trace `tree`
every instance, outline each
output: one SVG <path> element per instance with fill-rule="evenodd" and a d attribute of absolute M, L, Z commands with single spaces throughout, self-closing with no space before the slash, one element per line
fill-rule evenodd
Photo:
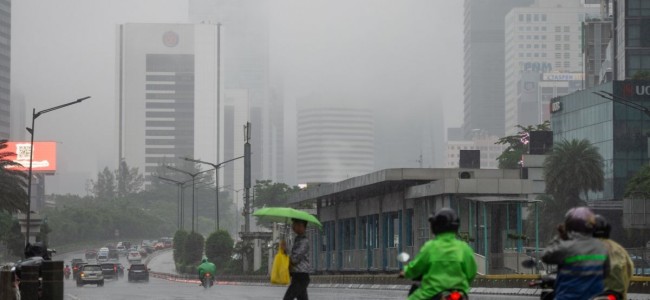
<path fill-rule="evenodd" d="M 230 235 L 227 231 L 222 230 L 211 233 L 205 244 L 205 251 L 206 255 L 209 260 L 217 265 L 217 267 L 222 269 L 229 264 L 233 251 L 234 242 Z"/>
<path fill-rule="evenodd" d="M 125 160 L 121 160 L 119 168 L 115 172 L 115 177 L 117 181 L 117 196 L 121 198 L 125 197 L 131 194 L 135 194 L 141 191 L 144 183 L 144 178 L 139 172 L 138 167 L 129 168 Z"/>
<path fill-rule="evenodd" d="M 546 185 L 546 193 L 551 195 L 556 200 L 566 203 L 566 207 L 571 207 L 582 205 L 583 201 L 580 197 L 581 194 L 586 194 L 590 191 L 602 191 L 604 184 L 603 159 L 596 147 L 591 144 L 588 140 L 574 140 L 568 141 L 564 140 L 554 145 L 553 150 L 544 162 L 544 177 Z"/>
<path fill-rule="evenodd" d="M 650 165 L 645 165 L 627 182 L 625 190 L 624 197 L 632 197 L 636 195 L 642 195 L 646 196 L 650 195 Z"/>
<path fill-rule="evenodd" d="M 187 235 L 184 247 L 183 252 L 184 257 L 183 262 L 190 265 L 198 266 L 202 258 L 204 247 L 204 237 L 196 232 L 192 232 Z"/>
<path fill-rule="evenodd" d="M 181 264 L 185 263 L 181 260 L 185 257 L 183 252 L 187 238 L 188 234 L 188 232 L 183 230 L 177 230 L 173 238 L 173 244 L 174 248 L 173 253 L 173 257 L 176 264 Z"/>
<path fill-rule="evenodd" d="M 300 188 L 296 186 L 292 187 L 286 184 L 282 183 L 274 183 L 270 180 L 257 180 L 254 189 L 255 194 L 254 203 L 254 207 L 261 207 L 268 206 L 272 207 L 277 206 L 287 206 L 288 196 L 292 193 L 300 190 Z"/>
<path fill-rule="evenodd" d="M 114 174 L 106 166 L 102 172 L 98 172 L 97 177 L 97 181 L 92 181 L 93 188 L 92 189 L 95 197 L 101 199 L 114 199 L 116 190 L 115 179 Z"/>
<path fill-rule="evenodd" d="M 8 169 L 8 167 L 22 166 L 20 164 L 8 159 L 8 157 L 14 156 L 17 154 L 4 150 L 8 147 L 7 140 L 0 140 L 0 211 L 15 212 L 19 211 L 23 212 L 26 211 L 27 205 L 27 194 L 26 190 L 28 186 L 27 181 L 28 175 L 21 171 Z"/>
<path fill-rule="evenodd" d="M 21 229 L 18 220 L 9 213 L 4 211 L 0 211 L 0 243 L 6 245 L 7 249 L 7 254 L 14 257 L 18 258 L 23 256 L 24 236 L 21 232 Z"/>
<path fill-rule="evenodd" d="M 631 79 L 634 80 L 650 80 L 650 71 L 648 70 L 639 70 L 633 75 Z"/>
<path fill-rule="evenodd" d="M 500 138 L 495 144 L 508 145 L 508 146 L 497 159 L 499 163 L 499 168 L 504 169 L 515 169 L 519 168 L 522 155 L 528 152 L 529 148 L 528 143 L 529 136 L 531 131 L 550 131 L 550 121 L 545 121 L 544 123 L 533 126 L 531 125 L 524 127 L 520 125 L 515 126 L 519 130 L 517 134 Z"/>

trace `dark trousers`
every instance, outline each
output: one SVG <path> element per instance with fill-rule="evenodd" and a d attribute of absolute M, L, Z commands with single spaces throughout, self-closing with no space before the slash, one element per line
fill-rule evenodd
<path fill-rule="evenodd" d="M 301 300 L 308 300 L 307 288 L 310 282 L 310 278 L 308 273 L 291 273 L 291 282 L 284 296 L 283 300 L 292 300 L 296 299 Z"/>

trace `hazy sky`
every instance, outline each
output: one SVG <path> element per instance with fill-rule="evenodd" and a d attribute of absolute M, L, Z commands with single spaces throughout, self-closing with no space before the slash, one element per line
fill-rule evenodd
<path fill-rule="evenodd" d="M 272 0 L 271 5 L 270 31 L 271 83 L 282 88 L 288 110 L 286 125 L 295 123 L 295 99 L 314 93 L 333 91 L 355 95 L 377 108 L 379 118 L 396 119 L 439 119 L 443 113 L 445 126 L 459 126 L 462 122 L 462 15 L 462 0 L 324 0 L 316 1 L 294 0 Z M 187 0 L 64 0 L 54 1 L 12 0 L 12 59 L 11 88 L 12 95 L 24 97 L 28 114 L 34 108 L 40 110 L 90 95 L 92 100 L 40 116 L 36 125 L 36 140 L 53 140 L 58 142 L 59 176 L 48 176 L 47 193 L 83 193 L 86 178 L 94 177 L 98 169 L 116 162 L 116 25 L 129 22 L 144 23 L 150 22 L 187 23 Z M 378 142 L 392 144 L 391 138 L 379 138 Z"/>

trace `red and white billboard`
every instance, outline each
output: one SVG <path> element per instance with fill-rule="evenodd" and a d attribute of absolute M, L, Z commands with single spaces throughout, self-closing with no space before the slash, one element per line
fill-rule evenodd
<path fill-rule="evenodd" d="M 34 151 L 32 167 L 33 173 L 42 173 L 53 174 L 56 170 L 56 142 L 34 142 L 33 151 Z M 8 147 L 2 150 L 2 152 L 10 152 L 16 154 L 5 157 L 5 159 L 13 161 L 22 165 L 23 166 L 13 166 L 8 168 L 27 172 L 29 170 L 30 148 L 30 142 L 7 142 Z"/>

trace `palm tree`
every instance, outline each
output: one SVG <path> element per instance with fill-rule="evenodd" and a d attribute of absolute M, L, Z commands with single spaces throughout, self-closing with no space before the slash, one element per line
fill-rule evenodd
<path fill-rule="evenodd" d="M 544 165 L 544 177 L 546 185 L 546 193 L 551 195 L 555 199 L 567 204 L 567 208 L 583 204 L 583 200 L 579 196 L 590 191 L 602 191 L 604 186 L 603 159 L 596 147 L 591 144 L 588 140 L 575 140 L 567 141 L 565 140 L 555 144 L 552 151 L 546 159 Z"/>
<path fill-rule="evenodd" d="M 542 200 L 540 207 L 540 242 L 549 241 L 556 233 L 556 226 L 563 222 L 565 213 L 572 207 L 581 206 L 586 203 L 579 196 L 590 191 L 601 191 L 604 185 L 603 164 L 603 159 L 596 148 L 588 140 L 574 140 L 568 141 L 564 140 L 554 145 L 552 151 L 546 159 L 544 165 L 544 177 L 546 184 L 546 195 L 542 195 L 538 199 Z"/>
<path fill-rule="evenodd" d="M 7 167 L 14 166 L 22 166 L 6 158 L 16 154 L 5 150 L 8 147 L 7 140 L 0 140 L 0 210 L 8 211 L 9 212 L 26 211 L 27 204 L 26 200 L 27 198 L 27 175 L 22 171 L 7 169 Z"/>

